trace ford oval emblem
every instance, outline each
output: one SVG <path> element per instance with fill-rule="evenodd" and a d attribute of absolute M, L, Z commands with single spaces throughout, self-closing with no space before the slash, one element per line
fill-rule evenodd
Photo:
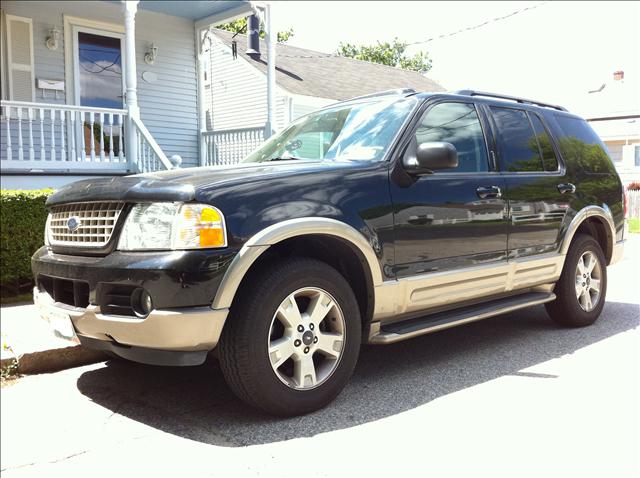
<path fill-rule="evenodd" d="M 69 218 L 67 222 L 67 227 L 70 232 L 74 232 L 75 231 L 81 226 L 81 222 L 79 218 L 75 216 L 70 218 Z"/>

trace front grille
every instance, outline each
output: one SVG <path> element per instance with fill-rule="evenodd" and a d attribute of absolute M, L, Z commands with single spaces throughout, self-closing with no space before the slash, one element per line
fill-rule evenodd
<path fill-rule="evenodd" d="M 47 293 L 52 297 L 54 301 L 74 307 L 86 308 L 89 303 L 89 285 L 86 281 L 65 279 L 42 275 L 37 276 L 37 282 L 39 290 Z"/>
<path fill-rule="evenodd" d="M 88 202 L 86 203 L 74 203 L 52 207 L 47 224 L 47 236 L 52 246 L 88 247 L 104 247 L 109 241 L 124 205 L 124 202 Z"/>

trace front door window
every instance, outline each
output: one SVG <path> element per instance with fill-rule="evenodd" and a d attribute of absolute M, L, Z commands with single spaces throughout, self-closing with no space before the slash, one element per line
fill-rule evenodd
<path fill-rule="evenodd" d="M 122 52 L 121 38 L 79 31 L 77 40 L 78 44 L 78 60 L 79 98 L 81 106 L 123 109 Z"/>

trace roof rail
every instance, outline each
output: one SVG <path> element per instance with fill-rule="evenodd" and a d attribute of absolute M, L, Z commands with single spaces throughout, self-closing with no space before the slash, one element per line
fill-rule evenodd
<path fill-rule="evenodd" d="M 412 94 L 417 92 L 412 88 L 401 88 L 399 89 L 394 89 L 377 92 L 352 98 L 348 101 L 359 99 L 371 98 L 374 97 L 392 95 L 399 95 Z"/>
<path fill-rule="evenodd" d="M 472 90 L 459 90 L 454 92 L 454 94 L 469 96 L 480 96 L 492 98 L 509 100 L 524 104 L 531 104 L 533 105 L 551 108 L 562 111 L 567 111 L 567 109 L 561 106 L 542 102 L 519 97 L 512 96 Z"/>

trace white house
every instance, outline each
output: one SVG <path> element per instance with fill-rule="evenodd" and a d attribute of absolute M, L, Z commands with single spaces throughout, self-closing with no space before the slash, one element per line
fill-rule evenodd
<path fill-rule="evenodd" d="M 217 29 L 211 29 L 205 48 L 208 52 L 208 74 L 204 80 L 207 136 L 210 140 L 207 156 L 207 164 L 232 163 L 243 157 L 262 141 L 262 134 L 268 121 L 266 99 L 268 64 L 266 52 L 268 47 L 265 41 L 257 41 L 257 53 L 248 52 L 248 37 Z M 419 73 L 300 48 L 278 42 L 275 46 L 275 80 L 274 129 L 279 130 L 296 118 L 334 102 L 385 90 L 404 88 L 412 88 L 418 91 L 444 91 L 440 85 Z"/>
<path fill-rule="evenodd" d="M 606 82 L 599 89 L 589 92 L 583 102 L 582 113 L 606 145 L 618 172 L 624 184 L 640 181 L 640 96 L 639 79 L 632 77 L 625 78 L 625 72 L 616 70 L 613 74 L 613 79 Z"/>
<path fill-rule="evenodd" d="M 1 18 L 1 60 L 2 110 L 0 120 L 0 160 L 2 188 L 25 188 L 56 187 L 73 180 L 98 175 L 119 175 L 174 167 L 181 160 L 182 167 L 205 164 L 206 121 L 203 100 L 206 34 L 211 26 L 257 13 L 270 25 L 269 6 L 247 1 L 19 1 L 3 0 Z M 267 104 L 265 91 L 262 106 Z"/>

